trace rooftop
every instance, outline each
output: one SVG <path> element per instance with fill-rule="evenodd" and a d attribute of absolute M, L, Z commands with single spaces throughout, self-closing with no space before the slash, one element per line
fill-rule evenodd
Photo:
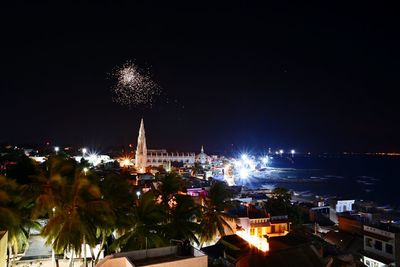
<path fill-rule="evenodd" d="M 392 233 L 399 234 L 400 232 L 400 226 L 398 225 L 393 224 L 389 223 L 378 223 L 380 224 L 375 224 L 365 225 L 371 227 L 385 231 Z"/>
<path fill-rule="evenodd" d="M 120 263 L 119 258 L 125 258 L 133 266 L 146 266 L 165 263 L 170 262 L 194 260 L 195 258 L 199 258 L 203 257 L 204 263 L 207 264 L 207 256 L 199 250 L 195 249 L 189 245 L 188 247 L 180 246 L 171 246 L 144 250 L 140 250 L 118 253 L 113 255 L 108 261 L 104 261 L 100 266 L 106 266 L 108 267 L 119 266 Z M 193 266 L 197 266 L 195 265 L 191 261 L 184 264 Z"/>
<path fill-rule="evenodd" d="M 256 219 L 267 218 L 269 217 L 267 213 L 262 210 L 257 209 L 254 207 L 241 207 L 233 209 L 232 209 L 228 212 L 231 214 L 238 217 L 247 217 L 251 219 Z"/>
<path fill-rule="evenodd" d="M 269 244 L 270 248 L 270 251 L 276 251 L 289 248 L 291 247 L 295 247 L 303 245 L 308 244 L 311 242 L 306 236 L 292 232 L 284 236 L 274 237 L 268 239 Z"/>

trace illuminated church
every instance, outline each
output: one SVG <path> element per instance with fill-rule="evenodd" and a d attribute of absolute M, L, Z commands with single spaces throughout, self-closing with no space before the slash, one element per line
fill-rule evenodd
<path fill-rule="evenodd" d="M 139 173 L 144 173 L 147 166 L 158 166 L 162 165 L 164 166 L 173 162 L 177 162 L 182 163 L 188 165 L 193 165 L 196 161 L 202 164 L 206 164 L 210 158 L 204 153 L 204 147 L 201 148 L 201 153 L 196 156 L 195 152 L 185 153 L 177 152 L 173 153 L 169 152 L 165 149 L 147 149 L 146 139 L 145 134 L 144 122 L 142 118 L 140 125 L 136 151 L 135 156 L 135 167 Z"/>

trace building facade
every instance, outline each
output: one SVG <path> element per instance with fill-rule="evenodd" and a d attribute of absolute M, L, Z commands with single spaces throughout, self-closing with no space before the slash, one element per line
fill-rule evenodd
<path fill-rule="evenodd" d="M 146 168 L 147 167 L 152 166 L 157 167 L 161 165 L 166 166 L 172 162 L 176 162 L 181 163 L 185 165 L 194 165 L 194 162 L 207 163 L 209 158 L 204 152 L 203 146 L 200 154 L 196 158 L 196 154 L 193 152 L 184 152 L 186 153 L 178 152 L 169 152 L 165 149 L 147 149 L 147 146 L 145 133 L 144 122 L 142 118 L 140 125 L 136 151 L 135 154 L 135 167 L 139 173 L 144 173 Z"/>
<path fill-rule="evenodd" d="M 364 225 L 363 227 L 364 243 L 362 255 L 363 257 L 363 263 L 367 266 L 373 267 L 394 266 L 400 266 L 400 228 L 395 226 L 388 225 L 384 225 L 374 226 Z"/>
<path fill-rule="evenodd" d="M 0 230 L 0 266 L 6 266 L 7 264 L 7 255 L 8 237 L 8 233 L 9 232 Z"/>

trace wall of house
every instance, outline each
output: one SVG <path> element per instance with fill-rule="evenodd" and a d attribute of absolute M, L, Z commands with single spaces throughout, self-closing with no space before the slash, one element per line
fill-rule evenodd
<path fill-rule="evenodd" d="M 338 216 L 339 228 L 342 232 L 343 231 L 351 233 L 362 234 L 362 225 L 360 222 L 355 219 L 349 218 L 342 216 Z"/>
<path fill-rule="evenodd" d="M 395 251 L 395 247 L 394 240 L 389 240 L 388 242 L 364 235 L 364 250 L 367 251 L 371 252 L 384 257 L 388 259 L 395 260 L 395 256 L 394 255 Z"/>
<path fill-rule="evenodd" d="M 366 266 L 371 267 L 386 267 L 387 265 L 374 259 L 364 256 L 363 257 L 363 262 Z"/>
<path fill-rule="evenodd" d="M 8 232 L 6 231 L 0 231 L 0 266 L 6 266 L 7 258 L 7 248 L 8 236 Z"/>
<path fill-rule="evenodd" d="M 200 256 L 202 257 L 197 257 L 179 260 L 175 261 L 158 263 L 158 264 L 147 265 L 145 266 L 152 267 L 185 267 L 189 266 L 202 267 L 207 267 L 208 265 L 208 257 L 206 256 Z"/>
<path fill-rule="evenodd" d="M 134 267 L 129 261 L 128 259 L 124 257 L 119 257 L 121 258 L 115 258 L 109 259 L 103 262 L 96 265 L 96 267 Z"/>

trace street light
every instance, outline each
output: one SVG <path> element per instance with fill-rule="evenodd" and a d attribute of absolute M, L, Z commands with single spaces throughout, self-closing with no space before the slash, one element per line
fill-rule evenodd
<path fill-rule="evenodd" d="M 56 152 L 57 155 L 58 153 L 60 148 L 57 146 L 55 147 L 54 148 L 55 153 Z"/>
<path fill-rule="evenodd" d="M 86 166 L 85 168 L 84 166 L 83 171 L 86 177 L 87 171 L 88 173 L 88 168 Z"/>
<path fill-rule="evenodd" d="M 141 193 L 140 191 L 139 191 L 137 191 L 136 194 L 139 200 Z"/>
<path fill-rule="evenodd" d="M 294 156 L 295 152 L 295 150 L 293 148 L 291 151 L 292 158 Z"/>
<path fill-rule="evenodd" d="M 279 152 L 280 156 L 281 154 L 281 157 L 284 152 L 284 150 L 282 149 L 280 149 Z"/>

